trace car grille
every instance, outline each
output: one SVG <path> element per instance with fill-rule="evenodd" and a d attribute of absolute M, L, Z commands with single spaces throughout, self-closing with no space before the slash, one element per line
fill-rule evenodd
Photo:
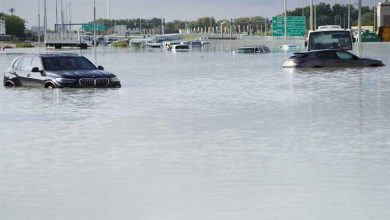
<path fill-rule="evenodd" d="M 89 88 L 98 87 L 106 87 L 109 83 L 109 78 L 95 78 L 97 79 L 89 78 L 83 78 L 79 80 L 79 82 L 80 86 L 85 87 L 91 87 Z"/>

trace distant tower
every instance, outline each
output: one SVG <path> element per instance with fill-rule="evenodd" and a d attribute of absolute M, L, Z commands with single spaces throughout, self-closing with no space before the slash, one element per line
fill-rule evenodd
<path fill-rule="evenodd" d="M 9 11 L 11 14 L 12 17 L 15 11 L 15 9 L 14 8 L 10 8 Z"/>

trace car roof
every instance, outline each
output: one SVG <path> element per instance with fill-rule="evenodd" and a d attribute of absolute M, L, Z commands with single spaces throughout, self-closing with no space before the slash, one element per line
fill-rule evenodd
<path fill-rule="evenodd" d="M 46 53 L 44 54 L 35 54 L 36 56 L 48 58 L 46 57 L 81 57 L 81 55 L 73 53 Z"/>
<path fill-rule="evenodd" d="M 240 48 L 261 48 L 259 47 L 263 48 L 268 46 L 262 45 L 255 45 L 251 46 L 244 46 Z"/>
<path fill-rule="evenodd" d="M 348 52 L 347 50 L 343 49 L 322 49 L 318 50 L 305 51 L 301 52 L 296 52 L 296 54 L 312 53 L 322 52 L 327 51 L 339 51 Z"/>

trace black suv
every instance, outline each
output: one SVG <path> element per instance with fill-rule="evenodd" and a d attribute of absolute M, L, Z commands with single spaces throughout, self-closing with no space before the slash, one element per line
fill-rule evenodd
<path fill-rule="evenodd" d="M 46 88 L 61 88 L 65 87 L 76 88 L 120 88 L 121 86 L 120 82 L 114 74 L 104 71 L 102 66 L 97 67 L 85 57 L 75 54 L 40 54 L 38 55 L 27 55 L 16 58 L 4 74 L 4 86 L 10 87 L 17 86 L 42 86 Z"/>

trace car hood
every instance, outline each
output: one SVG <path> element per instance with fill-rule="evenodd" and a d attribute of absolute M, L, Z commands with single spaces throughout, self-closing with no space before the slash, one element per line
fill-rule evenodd
<path fill-rule="evenodd" d="M 115 75 L 111 73 L 105 71 L 99 70 L 68 70 L 66 71 L 47 71 L 47 74 L 50 75 L 55 75 L 59 77 L 66 78 L 110 78 L 115 77 Z"/>

